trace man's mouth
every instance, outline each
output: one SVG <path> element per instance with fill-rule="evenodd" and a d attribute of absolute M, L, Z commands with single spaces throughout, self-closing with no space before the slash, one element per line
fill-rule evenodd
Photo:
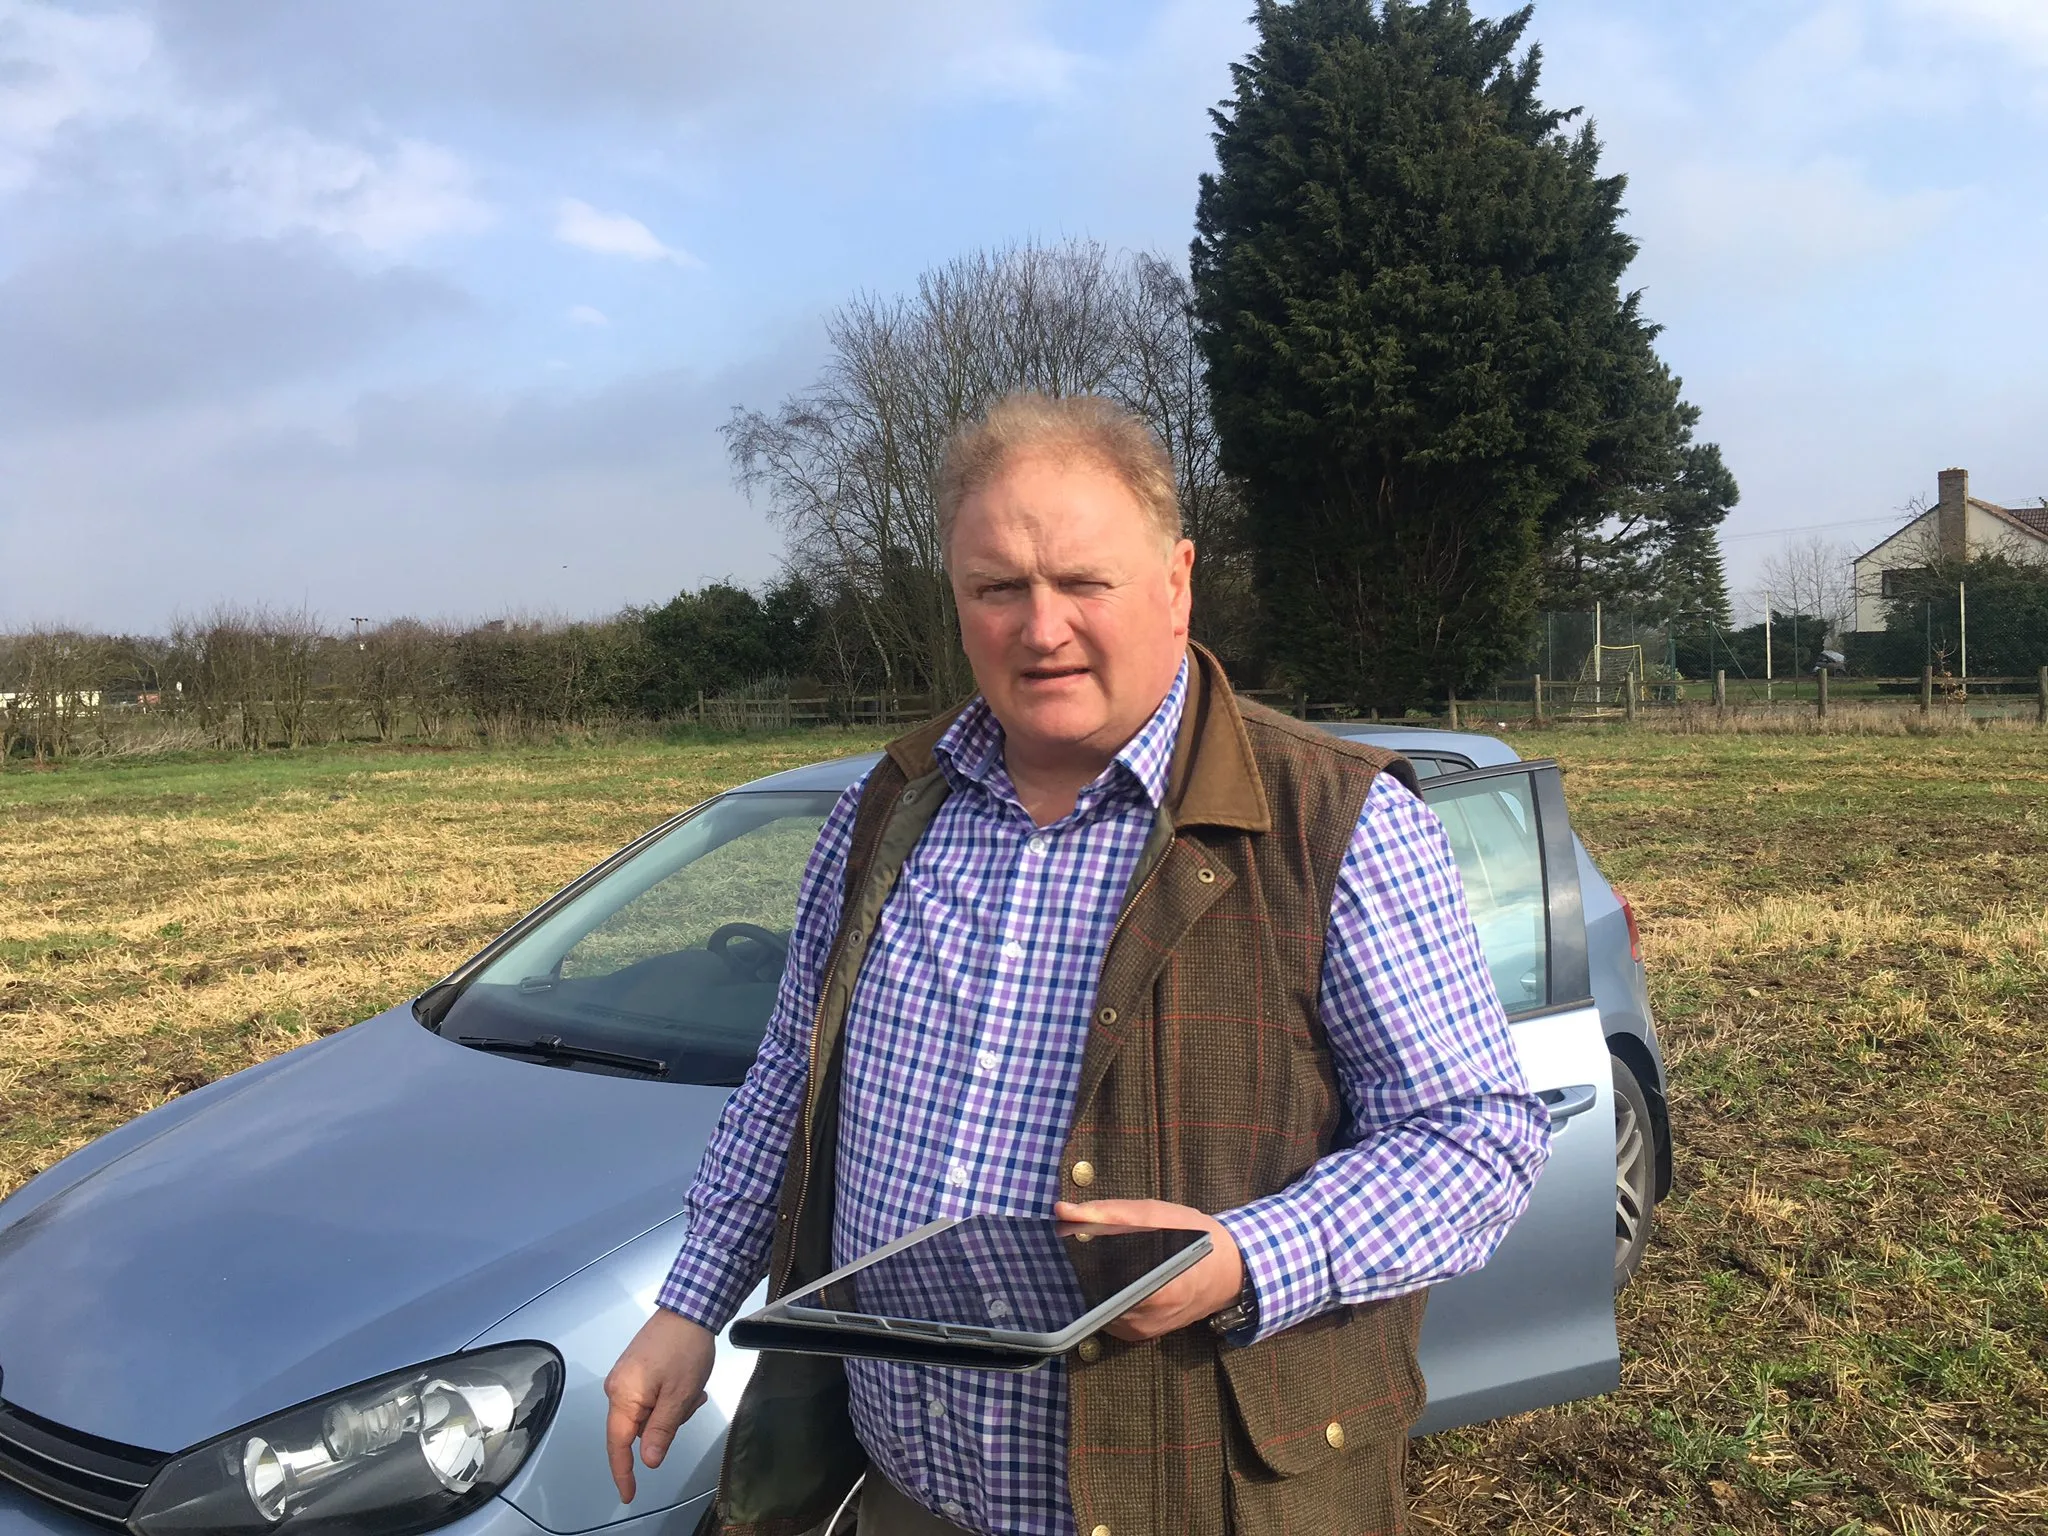
<path fill-rule="evenodd" d="M 1028 683 L 1039 683 L 1054 682 L 1086 675 L 1089 669 L 1081 666 L 1070 667 L 1048 667 L 1024 669 L 1021 676 Z"/>

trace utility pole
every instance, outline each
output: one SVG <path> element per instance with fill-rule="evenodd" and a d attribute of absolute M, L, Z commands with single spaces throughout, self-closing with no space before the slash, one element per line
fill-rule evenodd
<path fill-rule="evenodd" d="M 354 627 L 354 633 L 357 645 L 359 651 L 367 649 L 362 639 L 362 626 L 371 621 L 365 617 L 351 617 L 350 621 Z"/>
<path fill-rule="evenodd" d="M 1966 583 L 1958 582 L 1959 615 L 1959 685 L 1963 695 L 1967 698 L 1967 680 L 1969 675 L 1967 651 L 1967 626 Z"/>
<path fill-rule="evenodd" d="M 1765 615 L 1764 620 L 1765 662 L 1767 691 L 1767 703 L 1774 700 L 1773 687 L 1772 628 L 1772 613 L 1770 596 L 1767 589 L 1764 594 Z"/>

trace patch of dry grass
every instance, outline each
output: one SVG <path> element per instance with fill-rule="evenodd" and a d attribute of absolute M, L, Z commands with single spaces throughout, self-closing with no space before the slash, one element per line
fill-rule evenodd
<path fill-rule="evenodd" d="M 1625 1385 L 1619 1394 L 1419 1442 L 1411 1462 L 1419 1530 L 1469 1532 L 1878 1533 L 1935 1536 L 2048 1529 L 2048 736 L 2022 731 L 1806 736 L 1602 730 L 1517 735 L 1524 754 L 1559 756 L 1580 832 L 1644 918 L 1681 1162 L 1640 1282 L 1621 1300 Z M 707 744 L 464 753 L 339 752 L 260 760 L 85 766 L 0 781 L 0 1191 L 150 1104 L 393 1003 L 448 969 L 533 901 L 654 821 L 722 786 L 868 741 L 835 734 Z"/>
<path fill-rule="evenodd" d="M 872 742 L 832 733 L 664 747 L 451 753 L 366 751 L 139 765 L 75 764 L 49 773 L 0 773 L 0 1190 L 2 1194 L 86 1141 L 166 1098 L 390 1006 L 445 973 L 536 901 L 648 826 L 730 784 Z"/>
<path fill-rule="evenodd" d="M 2048 1530 L 2048 877 L 2048 739 L 2038 733 L 1800 738 L 1584 731 L 1517 737 L 1520 750 L 1558 756 L 1581 835 L 1640 910 L 1671 1083 L 1679 1173 L 1640 1280 L 1620 1301 L 1625 1389 L 1612 1396 L 1436 1438 L 1415 1447 L 1419 1526 L 1443 1531 L 1945 1533 Z"/>

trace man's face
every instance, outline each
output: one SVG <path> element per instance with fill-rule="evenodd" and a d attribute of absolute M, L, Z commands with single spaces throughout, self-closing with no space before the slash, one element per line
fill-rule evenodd
<path fill-rule="evenodd" d="M 1134 496 L 1113 473 L 1088 461 L 1026 453 L 961 504 L 951 533 L 950 566 L 965 648 L 978 685 L 1004 729 L 1010 749 L 1036 761 L 1107 762 L 1156 710 L 1181 665 L 1188 629 L 1193 545 L 1184 539 L 1168 548 Z"/>

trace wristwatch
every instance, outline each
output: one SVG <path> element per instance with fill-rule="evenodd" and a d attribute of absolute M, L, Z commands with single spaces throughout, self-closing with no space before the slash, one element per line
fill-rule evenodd
<path fill-rule="evenodd" d="M 1257 1292 L 1251 1276 L 1247 1274 L 1238 1297 L 1230 1304 L 1207 1319 L 1210 1329 L 1218 1336 L 1227 1339 L 1240 1334 L 1246 1334 L 1255 1329 L 1258 1321 Z"/>

